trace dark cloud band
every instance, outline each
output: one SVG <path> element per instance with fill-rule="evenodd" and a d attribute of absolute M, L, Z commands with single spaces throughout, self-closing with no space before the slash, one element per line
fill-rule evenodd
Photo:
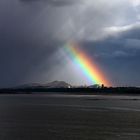
<path fill-rule="evenodd" d="M 81 1 L 79 0 L 21 0 L 19 1 L 27 3 L 38 2 L 43 2 L 50 5 L 55 6 L 66 6 L 70 5 L 77 4 Z"/>

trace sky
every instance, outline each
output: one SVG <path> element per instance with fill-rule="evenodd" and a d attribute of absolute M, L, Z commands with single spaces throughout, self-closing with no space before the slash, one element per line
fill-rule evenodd
<path fill-rule="evenodd" d="M 140 86 L 140 66 L 139 62 L 140 58 L 140 0 L 97 0 L 99 1 L 91 0 L 11 0 L 0 0 L 0 87 L 10 87 L 28 83 L 45 83 L 56 80 L 65 81 L 73 85 L 87 85 L 92 84 L 91 82 L 76 65 L 74 65 L 72 61 L 67 60 L 67 55 L 64 51 L 64 46 L 71 41 L 76 42 L 82 50 L 87 55 L 100 66 L 100 69 L 104 72 L 107 79 L 111 82 L 112 86 Z"/>

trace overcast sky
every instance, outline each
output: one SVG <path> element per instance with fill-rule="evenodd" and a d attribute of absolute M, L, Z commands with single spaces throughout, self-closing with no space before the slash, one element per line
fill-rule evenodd
<path fill-rule="evenodd" d="M 55 80 L 63 80 L 72 84 L 80 85 L 81 84 L 92 84 L 72 63 L 67 63 L 62 52 L 64 44 L 66 44 L 71 40 L 79 43 L 82 48 L 93 60 L 97 62 L 106 75 L 111 82 L 113 86 L 140 86 L 140 8 L 140 0 L 97 0 L 99 1 L 91 0 L 11 0 L 0 0 L 0 87 L 8 87 L 22 84 L 35 82 L 44 83 Z"/>

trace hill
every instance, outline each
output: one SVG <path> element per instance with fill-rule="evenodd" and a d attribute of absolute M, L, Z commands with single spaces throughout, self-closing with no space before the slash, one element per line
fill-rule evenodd
<path fill-rule="evenodd" d="M 47 84 L 34 83 L 21 85 L 17 87 L 14 88 L 17 88 L 23 89 L 28 88 L 34 89 L 37 88 L 68 88 L 73 87 L 71 85 L 63 81 L 52 81 L 54 82 L 46 83 Z"/>

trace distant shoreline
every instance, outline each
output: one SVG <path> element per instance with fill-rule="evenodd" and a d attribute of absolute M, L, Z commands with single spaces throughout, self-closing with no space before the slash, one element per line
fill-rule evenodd
<path fill-rule="evenodd" d="M 41 93 L 48 94 L 53 93 L 60 94 L 58 93 L 65 94 L 70 94 L 68 93 L 72 94 L 85 95 L 85 93 L 89 95 L 98 94 L 96 95 L 100 94 L 102 95 L 106 94 L 105 95 L 109 94 L 110 95 L 114 94 L 121 95 L 127 94 L 131 95 L 132 93 L 132 95 L 137 94 L 135 95 L 140 95 L 140 88 L 134 87 L 111 87 L 107 88 L 109 87 L 106 87 L 102 88 L 14 88 L 0 89 L 0 94 L 8 94 L 6 93 L 13 94 L 30 94 Z"/>

